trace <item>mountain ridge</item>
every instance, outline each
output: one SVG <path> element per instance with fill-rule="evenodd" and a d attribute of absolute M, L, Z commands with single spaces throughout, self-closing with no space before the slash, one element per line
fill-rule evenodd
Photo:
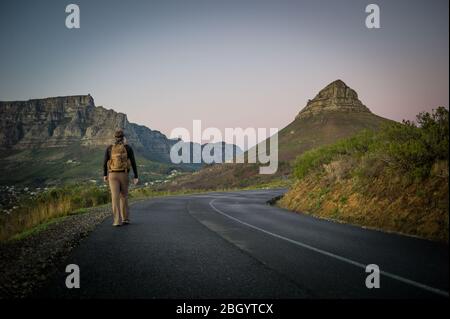
<path fill-rule="evenodd" d="M 124 129 L 128 140 L 138 151 L 151 160 L 166 162 L 170 161 L 170 149 L 178 140 L 170 139 L 160 132 L 141 125 L 129 122 L 126 114 L 111 109 L 107 109 L 102 106 L 96 106 L 93 97 L 89 94 L 83 95 L 62 96 L 39 99 L 32 99 L 25 101 L 0 101 L 0 149 L 21 149 L 59 147 L 66 147 L 76 143 L 86 146 L 91 146 L 95 147 L 108 145 L 113 141 L 114 131 L 119 128 Z"/>

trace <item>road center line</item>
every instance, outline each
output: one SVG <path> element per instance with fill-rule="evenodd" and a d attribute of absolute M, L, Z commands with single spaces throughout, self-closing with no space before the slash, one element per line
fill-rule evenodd
<path fill-rule="evenodd" d="M 320 249 L 286 237 L 276 234 L 256 226 L 250 224 L 240 220 L 222 211 L 212 204 L 219 198 L 215 198 L 209 202 L 210 207 L 218 213 L 241 224 L 269 235 L 286 241 L 301 247 L 318 253 L 341 261 L 355 266 L 361 268 L 365 270 L 367 265 L 333 253 Z M 449 292 L 423 284 L 400 276 L 387 272 L 380 270 L 380 274 L 390 278 L 421 289 L 446 297 L 449 297 Z"/>

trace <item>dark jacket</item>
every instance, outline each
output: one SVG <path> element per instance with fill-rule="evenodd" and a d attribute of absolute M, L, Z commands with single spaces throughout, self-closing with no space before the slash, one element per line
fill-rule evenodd
<path fill-rule="evenodd" d="M 130 160 L 131 164 L 134 174 L 134 178 L 138 178 L 138 175 L 136 163 L 133 150 L 130 146 L 125 144 L 125 146 L 127 153 L 128 159 Z M 112 144 L 106 149 L 104 157 L 103 168 L 104 176 L 108 176 L 108 169 L 107 164 L 110 159 L 111 155 Z"/>

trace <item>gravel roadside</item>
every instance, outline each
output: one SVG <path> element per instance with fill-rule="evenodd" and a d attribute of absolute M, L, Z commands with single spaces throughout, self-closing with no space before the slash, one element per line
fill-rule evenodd
<path fill-rule="evenodd" d="M 69 254 L 79 243 L 86 236 L 100 223 L 106 219 L 111 213 L 110 206 L 103 206 L 89 209 L 86 213 L 68 216 L 60 221 L 50 224 L 44 229 L 21 239 L 13 240 L 0 244 L 0 299 L 19 298 L 24 298 L 28 297 L 45 283 L 46 279 L 50 277 Z"/>

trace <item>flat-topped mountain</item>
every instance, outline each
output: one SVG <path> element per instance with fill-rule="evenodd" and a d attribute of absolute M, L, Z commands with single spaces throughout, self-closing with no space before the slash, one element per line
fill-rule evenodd
<path fill-rule="evenodd" d="M 177 141 L 168 138 L 160 132 L 129 122 L 126 115 L 100 106 L 96 106 L 91 95 L 77 95 L 22 101 L 0 102 L 0 164 L 2 171 L 0 178 L 0 185 L 33 185 L 40 186 L 85 181 L 100 182 L 102 178 L 102 162 L 106 146 L 112 143 L 115 130 L 119 128 L 124 129 L 129 143 L 133 148 L 137 158 L 139 176 L 142 182 L 157 180 L 163 181 L 175 168 L 177 171 L 198 169 L 199 165 L 173 165 L 170 161 L 170 149 Z"/>
<path fill-rule="evenodd" d="M 167 138 L 163 133 L 129 122 L 125 114 L 106 109 L 100 106 L 96 107 L 93 98 L 89 95 L 57 97 L 24 101 L 0 102 L 0 149 L 25 149 L 55 147 L 65 147 L 75 144 L 86 146 L 104 146 L 112 143 L 114 132 L 117 128 L 124 128 L 128 140 L 138 152 L 152 160 L 165 162 L 169 161 L 170 148 L 176 141 Z"/>

